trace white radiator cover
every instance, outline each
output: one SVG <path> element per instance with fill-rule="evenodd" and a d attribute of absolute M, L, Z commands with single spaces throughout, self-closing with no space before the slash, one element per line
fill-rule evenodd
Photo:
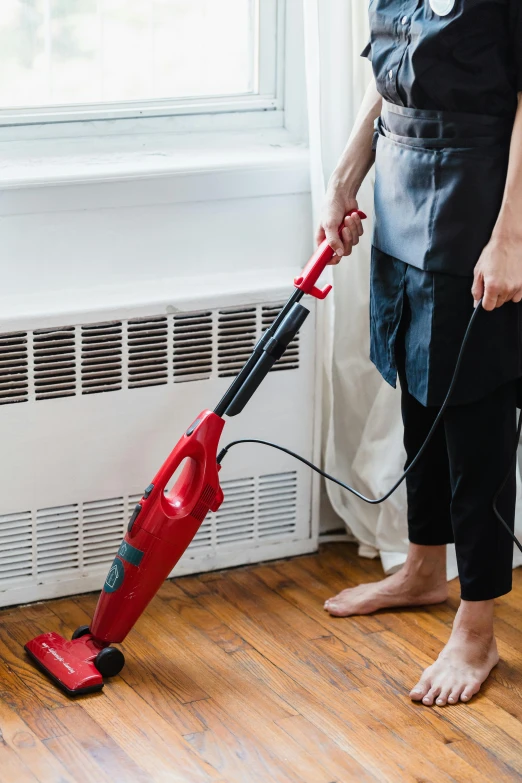
<path fill-rule="evenodd" d="M 121 305 L 103 308 L 103 320 L 95 310 L 43 317 L 33 314 L 24 329 L 21 321 L 0 330 L 0 430 L 2 434 L 0 516 L 0 606 L 99 589 L 120 542 L 132 507 L 180 436 L 201 410 L 214 407 L 243 363 L 264 328 L 270 323 L 290 290 L 272 285 L 264 290 L 257 283 L 249 290 L 215 293 L 179 300 L 140 302 L 139 308 Z M 310 552 L 317 547 L 317 484 L 308 468 L 285 454 L 262 446 L 242 445 L 231 450 L 224 461 L 220 477 L 226 499 L 218 512 L 209 515 L 173 573 L 186 574 Z M 298 337 L 239 416 L 226 421 L 221 445 L 239 437 L 259 437 L 283 444 L 310 459 L 317 459 L 318 405 L 315 299 L 303 300 L 311 312 Z"/>

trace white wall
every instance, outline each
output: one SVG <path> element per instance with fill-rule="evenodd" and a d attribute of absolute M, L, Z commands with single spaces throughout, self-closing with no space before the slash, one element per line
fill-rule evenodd
<path fill-rule="evenodd" d="M 307 260 L 311 247 L 311 220 L 309 195 L 305 193 L 290 194 L 193 203 L 157 204 L 145 203 L 139 206 L 97 208 L 9 215 L 2 218 L 0 230 L 1 240 L 2 298 L 23 297 L 29 294 L 52 295 L 78 288 L 95 288 L 101 285 L 137 284 L 169 277 L 252 271 L 266 274 L 282 265 L 297 268 Z"/>

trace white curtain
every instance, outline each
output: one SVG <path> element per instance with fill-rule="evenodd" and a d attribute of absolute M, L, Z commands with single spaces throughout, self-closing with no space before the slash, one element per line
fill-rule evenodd
<path fill-rule="evenodd" d="M 403 449 L 399 393 L 384 382 L 369 360 L 369 272 L 373 181 L 370 173 L 359 192 L 359 205 L 370 217 L 365 223 L 365 235 L 353 254 L 331 269 L 333 291 L 321 305 L 325 310 L 324 348 L 323 449 L 325 470 L 370 496 L 382 496 L 402 472 L 405 456 Z M 360 54 L 368 37 L 367 3 L 360 0 L 304 0 L 306 65 L 312 190 L 314 218 L 317 222 L 327 180 L 347 141 L 366 87 L 371 77 L 371 66 Z M 333 510 L 343 520 L 348 532 L 358 541 L 360 554 L 369 557 L 380 555 L 384 569 L 388 574 L 404 562 L 407 549 L 406 500 L 404 483 L 383 505 L 370 506 L 333 483 L 326 481 L 326 491 Z M 457 575 L 454 547 L 448 547 L 448 578 Z M 522 510 L 520 502 L 517 506 L 517 531 L 522 537 Z M 515 565 L 522 565 L 522 555 L 515 549 Z"/>

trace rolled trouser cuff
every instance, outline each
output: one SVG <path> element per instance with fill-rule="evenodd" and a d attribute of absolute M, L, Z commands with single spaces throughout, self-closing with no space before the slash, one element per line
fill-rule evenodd
<path fill-rule="evenodd" d="M 510 582 L 502 585 L 495 585 L 488 589 L 481 584 L 475 588 L 472 586 L 467 586 L 465 590 L 461 591 L 461 600 L 470 601 L 470 602 L 492 600 L 507 594 L 512 590 L 512 580 L 508 580 Z"/>

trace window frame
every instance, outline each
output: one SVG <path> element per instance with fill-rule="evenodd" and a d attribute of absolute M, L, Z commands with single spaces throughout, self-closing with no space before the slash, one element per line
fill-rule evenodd
<path fill-rule="evenodd" d="M 52 135 L 52 126 L 72 125 L 76 123 L 85 132 L 87 126 L 95 121 L 98 131 L 118 120 L 138 120 L 144 119 L 155 120 L 168 119 L 171 127 L 179 117 L 179 125 L 184 131 L 214 129 L 216 115 L 229 115 L 231 128 L 238 124 L 242 127 L 271 127 L 283 124 L 284 94 L 286 0 L 256 0 L 256 9 L 259 21 L 259 40 L 255 52 L 257 93 L 158 100 L 148 99 L 123 102 L 110 102 L 83 104 L 0 109 L 0 129 L 8 129 L 14 126 L 41 126 L 45 137 Z M 281 118 L 280 122 L 274 117 L 268 118 L 266 113 L 276 113 Z M 223 126 L 223 120 L 223 116 L 218 123 Z"/>

